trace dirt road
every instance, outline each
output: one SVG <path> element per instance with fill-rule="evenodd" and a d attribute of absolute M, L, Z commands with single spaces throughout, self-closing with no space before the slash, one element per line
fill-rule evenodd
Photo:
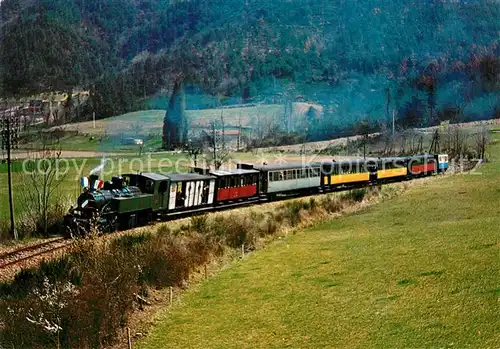
<path fill-rule="evenodd" d="M 135 153 L 114 153 L 91 151 L 73 151 L 63 150 L 61 153 L 61 158 L 86 158 L 108 156 L 120 156 L 135 155 Z M 29 157 L 36 156 L 37 152 L 29 151 L 15 151 L 11 154 L 13 159 L 24 159 Z M 2 152 L 0 155 L 0 159 L 6 159 L 6 153 Z"/>

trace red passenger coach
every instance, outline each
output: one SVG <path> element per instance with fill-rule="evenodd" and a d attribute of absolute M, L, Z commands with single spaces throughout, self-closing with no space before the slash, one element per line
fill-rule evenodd
<path fill-rule="evenodd" d="M 216 198 L 217 202 L 245 199 L 257 196 L 258 190 L 258 178 L 259 172 L 255 170 L 235 169 L 229 169 L 227 170 L 218 170 L 210 171 L 210 174 L 217 177 L 217 187 L 216 191 L 217 193 Z"/>
<path fill-rule="evenodd" d="M 432 173 L 437 171 L 437 164 L 436 160 L 433 156 L 423 155 L 421 156 L 416 156 L 409 159 L 409 173 L 412 175 L 423 175 Z"/>
<path fill-rule="evenodd" d="M 411 169 L 413 174 L 419 174 L 428 172 L 432 172 L 436 171 L 437 168 L 436 163 L 428 163 L 430 164 L 425 164 L 413 165 Z"/>

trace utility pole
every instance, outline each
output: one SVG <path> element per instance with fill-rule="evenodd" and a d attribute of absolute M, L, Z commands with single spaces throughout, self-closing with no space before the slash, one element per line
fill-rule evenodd
<path fill-rule="evenodd" d="M 13 114 L 14 112 L 10 109 L 3 111 L 3 117 L 1 125 L 2 144 L 2 148 L 7 151 L 7 159 L 8 181 L 9 202 L 10 218 L 10 233 L 16 241 L 18 237 L 17 231 L 15 229 L 14 206 L 12 186 L 12 182 L 11 153 L 12 148 L 17 148 L 18 137 L 19 127 L 19 118 L 14 119 Z"/>
<path fill-rule="evenodd" d="M 395 110 L 393 110 L 392 115 L 392 133 L 394 136 L 395 132 Z"/>
<path fill-rule="evenodd" d="M 240 149 L 241 143 L 241 128 L 242 130 L 241 121 L 241 113 L 239 114 L 238 125 L 238 130 L 237 147 L 237 151 L 241 150 Z"/>

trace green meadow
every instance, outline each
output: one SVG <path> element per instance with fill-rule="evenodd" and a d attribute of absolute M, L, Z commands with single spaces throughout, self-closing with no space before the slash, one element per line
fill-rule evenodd
<path fill-rule="evenodd" d="M 169 309 L 159 313 L 149 335 L 134 346 L 141 349 L 158 348 L 454 348 L 497 348 L 500 344 L 498 300 L 500 295 L 499 233 L 500 229 L 500 134 L 496 133 L 489 148 L 489 162 L 472 174 L 441 177 L 412 186 L 397 198 L 377 204 L 358 213 L 344 216 L 289 235 L 231 265 L 190 290 Z"/>

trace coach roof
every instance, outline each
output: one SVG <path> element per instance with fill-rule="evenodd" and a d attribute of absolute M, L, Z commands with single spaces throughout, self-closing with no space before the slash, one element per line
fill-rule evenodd
<path fill-rule="evenodd" d="M 254 165 L 255 170 L 268 171 L 274 171 L 285 170 L 300 169 L 313 168 L 317 168 L 321 167 L 321 163 L 319 162 L 313 162 L 309 163 L 296 163 L 282 164 L 260 165 Z"/>
<path fill-rule="evenodd" d="M 161 174 L 155 173 L 141 173 L 139 174 L 131 174 L 130 176 L 136 175 L 145 177 L 146 178 L 156 181 L 159 181 L 168 180 L 168 177 L 165 176 Z"/>
<path fill-rule="evenodd" d="M 216 177 L 210 175 L 206 175 L 195 173 L 185 173 L 183 174 L 169 174 L 167 175 L 170 180 L 175 182 L 184 181 L 193 181 L 202 180 L 215 179 Z"/>
<path fill-rule="evenodd" d="M 223 176 L 240 175 L 257 174 L 260 172 L 256 170 L 246 169 L 227 169 L 225 170 L 214 170 L 210 171 L 210 174 L 217 176 Z"/>

